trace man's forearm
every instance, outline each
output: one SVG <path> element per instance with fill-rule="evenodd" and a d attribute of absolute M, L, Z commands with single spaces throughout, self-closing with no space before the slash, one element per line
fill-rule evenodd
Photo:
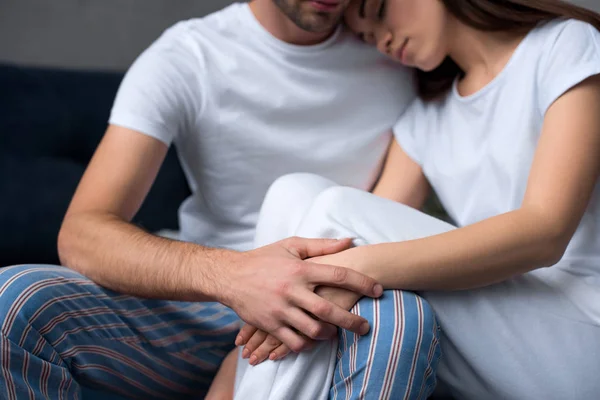
<path fill-rule="evenodd" d="M 214 301 L 220 291 L 215 274 L 218 265 L 224 265 L 235 253 L 225 250 L 205 248 L 195 244 L 175 241 L 155 236 L 110 214 L 92 213 L 82 213 L 67 216 L 61 229 L 58 244 L 60 257 L 63 264 L 85 275 L 101 285 L 115 291 L 141 297 L 188 301 Z"/>

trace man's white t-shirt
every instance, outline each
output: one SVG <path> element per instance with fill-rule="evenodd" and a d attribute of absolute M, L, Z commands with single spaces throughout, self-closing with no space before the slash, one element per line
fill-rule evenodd
<path fill-rule="evenodd" d="M 414 97 L 413 82 L 408 70 L 397 67 L 341 27 L 325 42 L 312 46 L 296 46 L 278 40 L 261 26 L 246 3 L 238 3 L 203 18 L 182 22 L 169 29 L 139 57 L 128 72 L 119 90 L 109 123 L 136 130 L 168 144 L 175 144 L 193 193 L 180 208 L 181 239 L 210 246 L 246 250 L 252 247 L 255 226 L 262 201 L 269 186 L 277 177 L 294 172 L 310 172 L 325 176 L 343 185 L 369 189 L 376 179 L 391 136 L 391 127 Z"/>
<path fill-rule="evenodd" d="M 471 96 L 464 97 L 459 94 L 455 86 L 445 98 L 438 102 L 415 101 L 394 127 L 395 137 L 405 152 L 422 167 L 424 173 L 449 213 L 458 226 L 470 225 L 488 218 L 518 209 L 523 201 L 530 171 L 546 113 L 550 106 L 567 91 L 588 78 L 600 73 L 600 32 L 590 25 L 576 20 L 557 20 L 539 26 L 525 37 L 502 72 L 484 88 Z M 597 184 L 588 208 L 561 261 L 553 267 L 530 272 L 562 292 L 588 316 L 600 324 L 600 184 Z"/>

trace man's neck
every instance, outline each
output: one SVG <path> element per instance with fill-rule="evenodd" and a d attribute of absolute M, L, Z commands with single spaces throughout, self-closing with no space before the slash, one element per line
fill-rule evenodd
<path fill-rule="evenodd" d="M 305 31 L 297 26 L 274 4 L 273 0 L 252 0 L 250 3 L 250 8 L 258 21 L 267 31 L 280 40 L 295 45 L 312 45 L 320 43 L 324 41 L 332 35 L 334 31 L 316 33 Z"/>

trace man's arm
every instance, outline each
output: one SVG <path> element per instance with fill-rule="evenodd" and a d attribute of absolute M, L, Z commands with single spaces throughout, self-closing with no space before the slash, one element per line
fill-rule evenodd
<path fill-rule="evenodd" d="M 210 269 L 206 268 L 193 274 L 188 270 L 192 260 L 198 257 L 198 252 L 205 252 L 207 261 L 224 255 L 191 244 L 169 240 L 152 235 L 129 223 L 138 210 L 150 189 L 169 148 L 160 141 L 129 129 L 111 125 L 107 131 L 78 186 L 63 222 L 58 239 L 59 256 L 63 264 L 87 276 L 99 284 L 116 291 L 142 297 L 178 300 L 207 300 L 211 298 Z M 206 299 L 199 299 L 196 287 L 204 287 Z"/>
<path fill-rule="evenodd" d="M 368 296 L 379 296 L 383 290 L 373 279 L 345 268 L 315 264 L 302 260 L 312 257 L 339 252 L 350 245 L 350 241 L 312 240 L 293 238 L 246 253 L 211 248 L 157 237 L 134 226 L 130 222 L 145 198 L 167 153 L 167 146 L 158 140 L 132 130 L 116 126 L 110 126 L 89 165 L 78 187 L 64 220 L 58 239 L 59 253 L 63 264 L 86 275 L 99 284 L 115 291 L 141 297 L 193 301 L 218 301 L 234 309 L 242 319 L 274 335 L 296 351 L 300 351 L 307 343 L 293 328 L 311 338 L 322 339 L 334 334 L 335 330 L 331 325 L 314 320 L 306 312 L 314 314 L 321 320 L 360 333 L 366 333 L 368 326 L 366 321 L 321 298 L 313 290 L 320 285 L 344 287 Z"/>

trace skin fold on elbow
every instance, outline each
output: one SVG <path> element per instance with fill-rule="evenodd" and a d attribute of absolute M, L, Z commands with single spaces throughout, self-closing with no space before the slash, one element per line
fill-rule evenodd
<path fill-rule="evenodd" d="M 572 237 L 572 232 L 562 229 L 560 230 L 549 231 L 545 236 L 540 247 L 539 256 L 540 256 L 539 263 L 541 267 L 552 267 L 561 261 L 566 251 Z"/>
<path fill-rule="evenodd" d="M 525 229 L 531 235 L 530 240 L 524 239 L 529 243 L 527 252 L 530 256 L 533 264 L 540 268 L 552 267 L 561 261 L 574 234 L 576 229 L 576 224 L 572 219 L 558 217 L 553 211 L 541 210 L 537 207 L 524 207 L 520 210 L 516 212 L 520 213 L 519 225 Z"/>
<path fill-rule="evenodd" d="M 72 267 L 74 264 L 73 262 L 75 258 L 76 248 L 76 234 L 74 234 L 76 222 L 72 221 L 75 217 L 67 215 L 64 219 L 58 234 L 57 243 L 58 256 L 62 266 Z"/>
<path fill-rule="evenodd" d="M 92 222 L 94 219 L 92 215 L 86 215 L 86 213 L 67 213 L 60 228 L 57 240 L 57 247 L 59 259 L 62 265 L 77 270 L 78 272 L 85 273 L 82 269 L 85 265 L 83 254 L 86 254 L 86 237 L 85 232 L 95 231 Z"/>

